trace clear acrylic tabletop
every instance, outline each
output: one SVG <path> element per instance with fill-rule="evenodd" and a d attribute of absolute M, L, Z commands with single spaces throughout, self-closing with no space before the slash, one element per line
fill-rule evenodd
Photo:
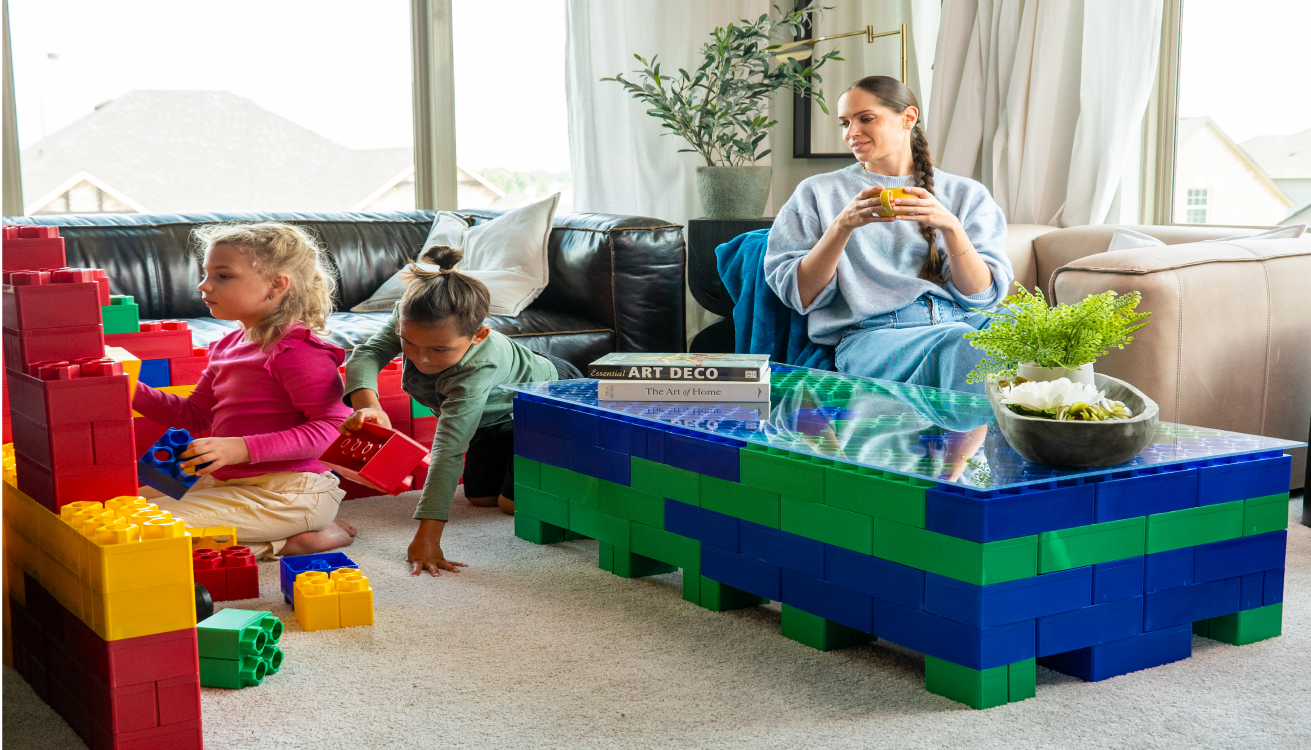
<path fill-rule="evenodd" d="M 1161 422 L 1153 441 L 1131 461 L 1117 466 L 1086 469 L 1063 469 L 1030 463 L 1013 451 L 997 427 L 990 404 L 985 396 L 777 364 L 771 366 L 771 399 L 768 411 L 740 404 L 598 401 L 596 380 L 586 379 L 500 386 L 533 397 L 640 422 L 644 420 L 972 489 L 1001 489 L 1061 479 L 1305 446 L 1302 442 Z"/>

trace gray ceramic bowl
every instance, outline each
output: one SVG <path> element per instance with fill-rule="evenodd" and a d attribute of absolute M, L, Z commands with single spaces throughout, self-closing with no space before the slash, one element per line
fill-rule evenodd
<path fill-rule="evenodd" d="M 1151 442 L 1157 431 L 1159 408 L 1157 404 L 1136 388 L 1123 381 L 1099 373 L 1094 375 L 1096 388 L 1105 392 L 1107 398 L 1123 402 L 1135 416 L 1129 419 L 1098 422 L 1048 420 L 1017 414 L 1001 402 L 1001 394 L 995 380 L 986 382 L 986 394 L 992 406 L 1000 430 L 1012 448 L 1028 461 L 1043 465 L 1066 468 L 1082 468 L 1114 466 L 1129 461 Z"/>

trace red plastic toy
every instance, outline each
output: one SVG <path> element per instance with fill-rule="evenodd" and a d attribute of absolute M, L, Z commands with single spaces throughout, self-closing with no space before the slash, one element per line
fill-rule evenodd
<path fill-rule="evenodd" d="M 60 268 L 66 265 L 64 238 L 59 237 L 58 226 L 6 225 L 3 228 L 3 242 L 2 267 L 4 271 L 24 269 L 41 269 Z"/>
<path fill-rule="evenodd" d="M 249 548 L 244 546 L 230 546 L 222 550 L 221 557 L 226 579 L 226 600 L 252 599 L 260 597 L 258 563 Z"/>
<path fill-rule="evenodd" d="M 171 385 L 191 385 L 198 384 L 200 377 L 208 364 L 208 347 L 194 347 L 191 356 L 187 357 L 170 358 L 168 362 L 169 370 L 169 381 Z"/>
<path fill-rule="evenodd" d="M 183 320 L 141 321 L 139 333 L 127 333 L 109 334 L 104 337 L 104 343 L 111 346 L 121 347 L 143 361 L 161 359 L 188 358 L 193 356 L 192 334 Z"/>
<path fill-rule="evenodd" d="M 428 448 L 398 431 L 384 428 L 371 423 L 365 423 L 360 430 L 340 436 L 320 457 L 321 461 L 346 479 L 392 495 L 409 490 L 413 484 L 412 474 L 421 466 L 426 467 L 430 461 Z"/>

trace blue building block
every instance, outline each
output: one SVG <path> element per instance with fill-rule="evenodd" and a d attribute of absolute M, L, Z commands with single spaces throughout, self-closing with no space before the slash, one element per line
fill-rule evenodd
<path fill-rule="evenodd" d="M 1263 606 L 1267 606 L 1283 602 L 1284 574 L 1284 567 L 1270 570 L 1264 572 L 1263 599 Z"/>
<path fill-rule="evenodd" d="M 1145 570 L 1143 592 L 1147 593 L 1193 584 L 1194 552 L 1193 546 L 1164 552 L 1145 555 Z"/>
<path fill-rule="evenodd" d="M 1037 618 L 1037 653 L 1039 657 L 1057 654 L 1126 638 L 1142 632 L 1144 599 L 1141 595 Z"/>
<path fill-rule="evenodd" d="M 514 432 L 514 448 L 516 454 L 532 460 L 561 468 L 569 468 L 569 440 L 533 430 L 520 430 L 516 428 Z"/>
<path fill-rule="evenodd" d="M 773 601 L 781 601 L 781 576 L 779 567 L 756 559 L 718 549 L 712 546 L 702 546 L 701 574 L 707 578 Z"/>
<path fill-rule="evenodd" d="M 1096 483 L 1095 522 L 1100 523 L 1189 508 L 1197 505 L 1197 470 L 1190 465 L 1156 466 L 1116 472 Z"/>
<path fill-rule="evenodd" d="M 928 530 L 981 543 L 1092 524 L 1094 516 L 1095 485 L 1080 478 L 1000 490 L 974 490 L 942 484 L 926 493 L 925 525 Z"/>
<path fill-rule="evenodd" d="M 1239 611 L 1241 587 L 1239 577 L 1206 582 L 1145 594 L 1143 632 L 1169 628 Z"/>
<path fill-rule="evenodd" d="M 572 471 L 602 479 L 616 484 L 631 486 L 631 461 L 629 455 L 568 440 L 569 462 L 567 468 Z"/>
<path fill-rule="evenodd" d="M 169 369 L 169 363 L 167 359 L 157 359 L 155 360 L 142 360 L 138 382 L 157 388 L 166 387 L 171 385 Z"/>
<path fill-rule="evenodd" d="M 280 586 L 286 604 L 294 604 L 293 589 L 296 576 L 301 572 L 310 571 L 318 571 L 329 572 L 342 568 L 353 568 L 358 569 L 358 565 L 342 552 L 329 552 L 306 555 L 281 557 L 279 566 L 280 572 Z"/>
<path fill-rule="evenodd" d="M 1035 656 L 1036 634 L 1034 620 L 986 628 L 976 628 L 919 610 L 914 610 L 875 598 L 874 603 L 874 635 L 908 648 L 976 670 L 981 670 L 1026 660 Z"/>
<path fill-rule="evenodd" d="M 529 422 L 529 429 L 547 435 L 563 439 L 569 439 L 569 421 L 572 410 L 550 403 L 533 401 L 528 414 Z"/>
<path fill-rule="evenodd" d="M 1021 621 L 1090 606 L 1092 602 L 1092 567 L 1088 566 L 1002 583 L 979 586 L 931 573 L 926 575 L 924 611 L 974 627 L 988 627 Z"/>
<path fill-rule="evenodd" d="M 186 460 L 181 457 L 193 439 L 186 430 L 171 428 L 139 459 L 137 467 L 138 481 L 174 499 L 180 499 L 192 487 L 199 477 L 194 473 L 184 473 L 179 465 Z M 198 469 L 210 465 L 205 463 L 193 468 Z"/>
<path fill-rule="evenodd" d="M 1127 638 L 1056 655 L 1039 658 L 1038 664 L 1086 681 L 1097 681 L 1181 660 L 1191 656 L 1192 636 L 1191 624 L 1184 624 L 1175 627 L 1144 633 Z"/>
<path fill-rule="evenodd" d="M 826 545 L 825 577 L 829 582 L 911 609 L 924 609 L 926 572 L 920 570 L 832 545 Z"/>
<path fill-rule="evenodd" d="M 667 432 L 662 435 L 663 451 L 663 463 L 697 473 L 733 482 L 740 482 L 739 442 L 729 438 L 714 437 L 681 428 L 674 428 L 674 432 Z"/>
<path fill-rule="evenodd" d="M 1240 611 L 1264 606 L 1263 601 L 1264 572 L 1260 572 L 1241 576 L 1240 581 Z"/>
<path fill-rule="evenodd" d="M 873 633 L 873 599 L 868 595 L 784 568 L 781 572 L 782 581 L 781 592 L 782 602 L 796 608 L 866 633 Z"/>
<path fill-rule="evenodd" d="M 1271 451 L 1266 453 L 1235 456 L 1204 461 L 1210 465 L 1198 468 L 1199 483 L 1198 487 L 1199 505 L 1214 504 L 1284 493 L 1289 491 L 1289 483 L 1291 471 L 1291 457 L 1279 451 Z"/>
<path fill-rule="evenodd" d="M 1145 562 L 1144 555 L 1093 565 L 1093 604 L 1097 604 L 1143 595 Z"/>
<path fill-rule="evenodd" d="M 741 521 L 740 553 L 819 580 L 824 578 L 825 544 L 793 533 L 774 529 L 748 521 Z M 792 602 L 786 602 L 801 609 L 807 608 Z"/>
<path fill-rule="evenodd" d="M 599 447 L 598 429 L 601 417 L 579 410 L 569 410 L 567 419 L 569 438 L 572 442 L 591 447 Z"/>
<path fill-rule="evenodd" d="M 1281 530 L 1264 534 L 1233 539 L 1197 546 L 1194 568 L 1194 581 L 1201 582 L 1241 576 L 1276 568 L 1282 568 L 1285 564 L 1287 530 Z"/>
<path fill-rule="evenodd" d="M 740 519 L 670 499 L 665 498 L 665 530 L 686 537 L 700 541 L 704 544 L 713 546 L 726 551 L 736 553 L 740 551 Z"/>
<path fill-rule="evenodd" d="M 648 442 L 647 435 L 649 431 L 646 427 L 636 423 L 636 417 L 625 417 L 621 420 L 628 424 L 628 453 L 633 456 L 650 460 L 648 453 Z"/>
<path fill-rule="evenodd" d="M 598 437 L 597 446 L 610 451 L 632 455 L 631 444 L 631 425 L 617 417 L 609 416 L 598 417 L 597 427 Z M 645 442 L 643 439 L 642 446 L 640 457 L 645 453 Z"/>

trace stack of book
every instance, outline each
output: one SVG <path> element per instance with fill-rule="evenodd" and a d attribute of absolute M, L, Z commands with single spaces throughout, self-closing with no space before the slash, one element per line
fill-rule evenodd
<path fill-rule="evenodd" d="M 703 406 L 713 403 L 728 408 L 757 410 L 762 418 L 769 413 L 770 373 L 768 354 L 703 354 L 611 353 L 589 364 L 587 376 L 598 380 L 598 399 L 603 402 L 691 402 Z"/>

